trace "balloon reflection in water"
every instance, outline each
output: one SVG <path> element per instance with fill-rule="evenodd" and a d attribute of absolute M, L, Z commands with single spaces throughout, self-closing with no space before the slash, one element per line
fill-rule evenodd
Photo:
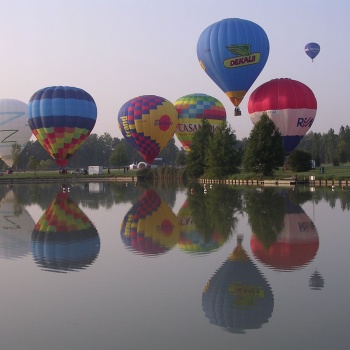
<path fill-rule="evenodd" d="M 20 258 L 30 253 L 31 233 L 35 223 L 31 216 L 24 208 L 20 208 L 16 202 L 15 195 L 11 189 L 0 202 L 0 258 L 13 259 Z"/>
<path fill-rule="evenodd" d="M 238 238 L 237 245 L 230 256 L 216 272 L 207 284 L 203 292 L 202 299 L 202 307 L 210 323 L 220 326 L 233 333 L 243 333 L 248 329 L 258 329 L 265 323 L 267 323 L 272 314 L 274 305 L 274 299 L 272 291 L 265 278 L 251 260 L 243 248 L 241 242 L 241 238 Z"/>
<path fill-rule="evenodd" d="M 286 198 L 286 213 L 284 217 L 284 229 L 277 235 L 277 240 L 268 247 L 265 247 L 261 241 L 253 234 L 250 243 L 252 252 L 261 262 L 270 267 L 277 270 L 293 270 L 302 268 L 315 258 L 319 247 L 319 235 L 313 222 L 310 218 L 299 205 L 293 204 Z"/>
<path fill-rule="evenodd" d="M 311 276 L 309 280 L 309 285 L 312 290 L 319 290 L 323 288 L 324 286 L 324 280 L 321 274 L 316 270 Z"/>
<path fill-rule="evenodd" d="M 225 243 L 226 239 L 218 231 L 214 231 L 211 237 L 207 237 L 198 231 L 187 200 L 186 200 L 180 209 L 177 215 L 180 227 L 180 236 L 178 246 L 181 250 L 186 252 L 196 254 L 200 254 L 209 253 L 218 249 Z"/>
<path fill-rule="evenodd" d="M 35 261 L 40 266 L 51 271 L 60 272 L 72 271 L 82 269 L 92 264 L 99 254 L 100 248 L 100 241 L 97 230 L 88 218 L 83 212 L 69 197 L 67 193 L 60 192 L 43 215 L 35 226 L 32 235 L 32 248 Z"/>
<path fill-rule="evenodd" d="M 170 250 L 177 244 L 179 237 L 179 226 L 177 218 L 170 207 L 160 197 L 155 190 L 146 190 L 139 200 L 132 207 L 125 216 L 121 226 L 121 238 L 126 247 L 134 251 L 143 255 L 152 256 L 162 254 Z"/>

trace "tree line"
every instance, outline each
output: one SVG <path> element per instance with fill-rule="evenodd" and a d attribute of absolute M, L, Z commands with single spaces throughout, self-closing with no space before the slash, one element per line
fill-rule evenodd
<path fill-rule="evenodd" d="M 267 175 L 271 175 L 279 167 L 284 165 L 286 158 L 283 150 L 282 135 L 267 115 L 263 115 L 260 121 L 255 124 L 248 138 L 237 140 L 235 133 L 227 123 L 223 122 L 213 134 L 208 121 L 204 119 L 200 128 L 194 135 L 190 152 L 178 148 L 175 143 L 175 138 L 172 138 L 159 155 L 169 165 L 184 166 L 190 178 L 197 178 L 204 175 L 210 178 L 221 178 L 244 171 Z M 67 163 L 70 169 L 86 168 L 90 165 L 96 165 L 119 168 L 144 160 L 124 138 L 112 137 L 108 132 L 102 135 L 91 134 Z M 310 132 L 302 139 L 296 150 L 289 155 L 291 164 L 305 164 L 309 167 L 311 159 L 315 160 L 316 165 L 331 163 L 337 165 L 350 161 L 350 126 L 341 126 L 338 135 L 332 128 L 325 134 Z M 22 151 L 18 145 L 13 145 L 14 170 L 36 169 L 41 170 L 59 168 L 38 141 L 29 141 Z M 0 167 L 4 170 L 8 167 L 3 161 Z M 304 169 L 295 168 L 296 172 Z"/>

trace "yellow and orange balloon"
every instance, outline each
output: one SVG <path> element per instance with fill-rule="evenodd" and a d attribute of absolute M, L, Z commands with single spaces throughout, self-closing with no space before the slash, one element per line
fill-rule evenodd
<path fill-rule="evenodd" d="M 125 103 L 121 108 L 118 115 L 118 121 L 119 127 L 124 137 L 144 159 L 148 164 L 152 163 L 159 153 L 168 143 L 173 136 L 175 132 L 178 120 L 178 114 L 173 104 L 169 101 L 162 97 L 153 95 L 144 95 L 132 99 Z"/>

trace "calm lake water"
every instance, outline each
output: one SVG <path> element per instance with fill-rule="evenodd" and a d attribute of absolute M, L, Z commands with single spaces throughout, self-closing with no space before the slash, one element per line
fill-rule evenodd
<path fill-rule="evenodd" d="M 0 186 L 0 329 L 1 349 L 40 350 L 181 349 L 348 349 L 350 340 L 349 323 L 350 307 L 348 302 L 350 254 L 350 190 L 323 188 L 264 188 L 217 185 L 203 187 L 196 185 L 193 189 L 161 186 L 148 188 L 122 183 L 91 183 L 62 186 L 58 184 Z"/>

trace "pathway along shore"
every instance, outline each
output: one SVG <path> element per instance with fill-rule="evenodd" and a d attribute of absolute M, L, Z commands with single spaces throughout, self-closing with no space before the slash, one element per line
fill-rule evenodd
<path fill-rule="evenodd" d="M 204 184 L 221 184 L 247 186 L 279 186 L 284 187 L 300 185 L 307 185 L 311 187 L 331 186 L 344 188 L 350 186 L 350 180 L 323 180 L 319 179 L 309 180 L 296 180 L 292 178 L 288 179 L 260 180 L 233 179 L 227 180 L 198 179 L 198 182 Z M 90 176 L 62 177 L 59 176 L 46 178 L 42 177 L 13 177 L 9 174 L 4 176 L 0 176 L 0 184 L 23 184 L 30 183 L 28 184 L 39 183 L 69 183 L 104 182 L 138 182 L 137 176 L 131 176 L 121 177 L 117 176 L 103 177 Z"/>

